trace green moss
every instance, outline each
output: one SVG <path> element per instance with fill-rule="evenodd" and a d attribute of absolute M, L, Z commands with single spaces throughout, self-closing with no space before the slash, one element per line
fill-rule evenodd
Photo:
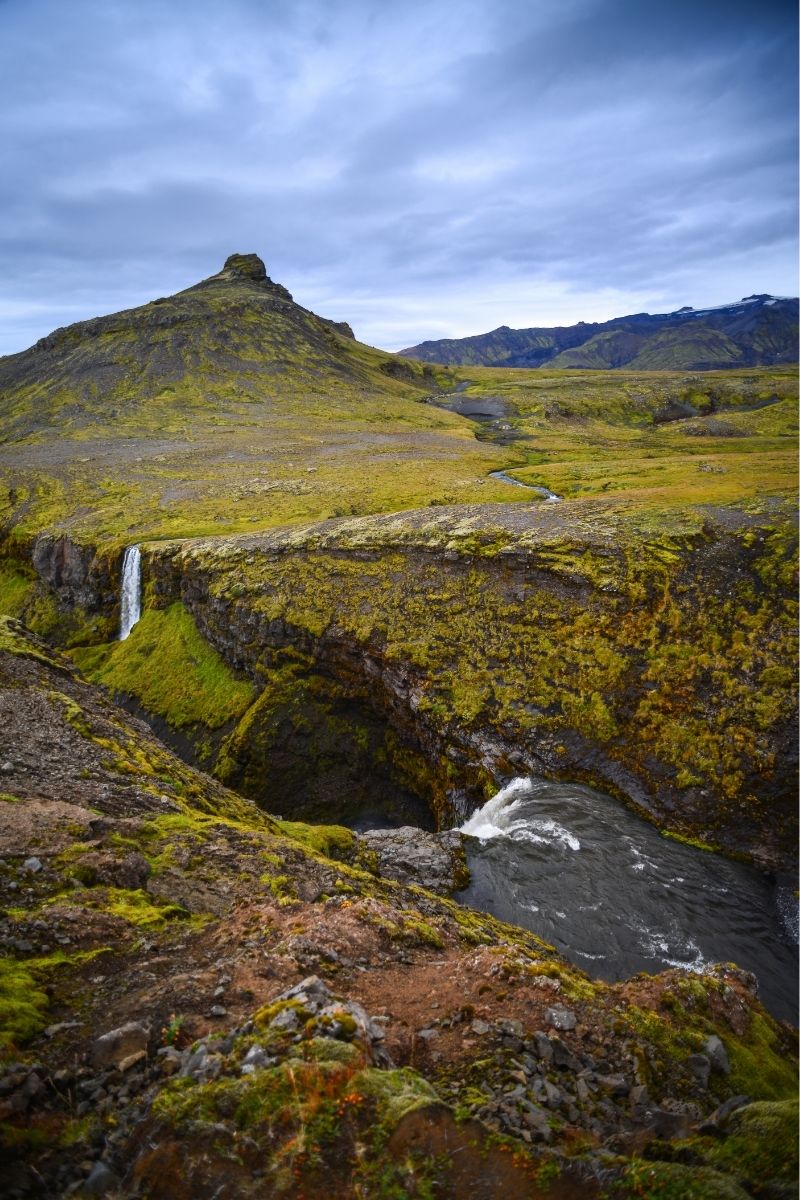
<path fill-rule="evenodd" d="M 691 838 L 681 834 L 667 830 L 663 830 L 662 835 L 664 837 L 682 844 L 691 846 L 699 850 L 712 853 L 720 848 L 713 846 L 706 842 L 695 838 Z"/>
<path fill-rule="evenodd" d="M 9 959 L 0 958 L 0 1053 L 15 1045 L 23 1045 L 43 1029 L 47 1023 L 46 1016 L 49 1000 L 46 990 L 38 981 L 39 972 L 31 961 L 25 962 Z"/>
<path fill-rule="evenodd" d="M 712 1166 L 735 1177 L 755 1195 L 774 1193 L 778 1184 L 788 1188 L 796 1187 L 798 1171 L 798 1103 L 796 1099 L 779 1102 L 763 1102 L 751 1104 L 733 1114 L 728 1123 L 724 1141 L 711 1147 L 706 1156 Z"/>
<path fill-rule="evenodd" d="M 67 1150 L 72 1149 L 77 1146 L 89 1145 L 98 1131 L 100 1124 L 100 1120 L 97 1115 L 91 1113 L 79 1118 L 75 1118 L 68 1121 L 60 1133 L 58 1140 L 59 1148 Z"/>
<path fill-rule="evenodd" d="M 247 681 L 236 678 L 199 632 L 192 618 L 179 602 L 166 609 L 146 611 L 125 641 L 110 644 L 101 659 L 98 647 L 72 652 L 74 658 L 91 679 L 134 697 L 150 712 L 163 717 L 177 730 L 200 723 L 212 730 L 240 717 L 254 698 L 254 687 Z"/>
<path fill-rule="evenodd" d="M 325 1037 L 313 1037 L 301 1043 L 302 1056 L 310 1061 L 336 1063 L 353 1066 L 361 1065 L 363 1058 L 363 1052 L 353 1043 Z"/>
<path fill-rule="evenodd" d="M 357 838 L 352 831 L 342 826 L 330 825 L 312 825 L 300 822 L 279 820 L 277 825 L 281 833 L 310 850 L 335 860 L 350 861 L 357 850 Z"/>
<path fill-rule="evenodd" d="M 756 1100 L 781 1100 L 794 1097 L 797 1093 L 797 1066 L 791 1055 L 787 1055 L 778 1026 L 768 1015 L 755 1012 L 751 1015 L 748 1031 L 744 1037 L 726 1040 L 731 1067 L 730 1075 L 728 1080 L 732 1094 L 745 1094 Z"/>
<path fill-rule="evenodd" d="M 64 969 L 78 967 L 109 951 L 106 946 L 89 951 L 80 951 L 70 955 L 60 952 L 25 960 L 0 958 L 0 1055 L 6 1054 L 30 1041 L 46 1026 L 49 1001 L 48 987 L 54 972 Z"/>
<path fill-rule="evenodd" d="M 12 563 L 0 563 L 0 613 L 16 618 L 21 617 L 32 590 L 33 584 L 32 579 L 24 574 Z"/>
<path fill-rule="evenodd" d="M 32 641 L 30 637 L 26 636 L 26 632 L 16 619 L 0 614 L 0 650 L 38 660 L 50 666 L 59 665 L 56 656 L 45 647 Z"/>
<path fill-rule="evenodd" d="M 376 1100 L 379 1106 L 382 1121 L 389 1127 L 396 1125 L 402 1117 L 416 1109 L 438 1101 L 438 1096 L 430 1084 L 411 1068 L 403 1068 L 392 1070 L 381 1070 L 367 1068 L 353 1077 L 352 1084 L 354 1089 Z"/>
<path fill-rule="evenodd" d="M 440 932 L 429 922 L 403 913 L 402 928 L 403 936 L 408 940 L 417 942 L 440 950 L 444 948 L 445 942 Z"/>
<path fill-rule="evenodd" d="M 212 1124 L 221 1117 L 231 1121 L 237 1129 L 249 1131 L 256 1137 L 260 1130 L 281 1129 L 285 1137 L 300 1129 L 304 1130 L 304 1142 L 311 1133 L 318 1138 L 334 1133 L 339 1104 L 353 1076 L 352 1065 L 336 1061 L 308 1061 L 293 1058 L 272 1068 L 266 1068 L 241 1079 L 227 1079 L 204 1084 L 182 1079 L 170 1081 L 153 1102 L 153 1115 L 181 1132 Z"/>
<path fill-rule="evenodd" d="M 94 888 L 88 892 L 77 892 L 71 895 L 71 901 L 88 907 L 95 908 L 124 920 L 127 924 L 137 928 L 154 928 L 162 926 L 168 921 L 178 919 L 184 920 L 192 916 L 182 905 L 159 901 L 140 889 L 126 889 L 102 886 Z M 58 903 L 62 897 L 56 895 L 47 903 Z"/>
<path fill-rule="evenodd" d="M 297 901 L 297 893 L 292 877 L 284 874 L 277 875 L 266 873 L 260 877 L 260 882 L 266 886 L 274 898 L 278 901 L 279 905 L 288 905 Z"/>
<path fill-rule="evenodd" d="M 644 1200 L 746 1200 L 748 1194 L 731 1178 L 705 1166 L 687 1166 L 677 1163 L 645 1162 L 634 1160 L 626 1169 L 622 1181 L 608 1195 L 621 1198 L 628 1197 Z"/>
<path fill-rule="evenodd" d="M 311 1018 L 312 1014 L 298 999 L 276 1001 L 264 1006 L 254 1014 L 253 1019 L 256 1026 L 261 1029 L 267 1029 L 276 1016 L 287 1010 L 294 1011 L 302 1025 Z"/>

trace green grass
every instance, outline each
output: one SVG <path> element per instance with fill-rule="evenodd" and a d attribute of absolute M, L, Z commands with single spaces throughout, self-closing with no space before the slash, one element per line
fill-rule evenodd
<path fill-rule="evenodd" d="M 7 1055 L 32 1040 L 46 1026 L 54 973 L 64 968 L 80 966 L 107 952 L 106 947 L 69 954 L 61 951 L 23 961 L 0 957 L 0 1057 Z"/>
<path fill-rule="evenodd" d="M 242 715 L 255 697 L 255 689 L 250 682 L 235 676 L 199 632 L 192 617 L 177 601 L 165 610 L 146 610 L 125 641 L 73 650 L 71 655 L 91 680 L 134 697 L 150 712 L 164 717 L 175 730 L 199 723 L 213 730 Z"/>

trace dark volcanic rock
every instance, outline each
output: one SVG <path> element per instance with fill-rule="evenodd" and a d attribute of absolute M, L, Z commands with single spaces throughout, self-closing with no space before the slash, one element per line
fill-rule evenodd
<path fill-rule="evenodd" d="M 245 254 L 231 254 L 227 259 L 223 267 L 224 272 L 255 281 L 267 280 L 267 274 L 265 265 L 261 258 L 255 253 Z"/>
<path fill-rule="evenodd" d="M 462 835 L 456 830 L 433 833 L 409 826 L 396 829 L 379 829 L 367 831 L 359 836 L 361 841 L 378 855 L 381 874 L 398 881 L 414 883 L 441 894 L 449 894 L 466 886 L 468 875 L 464 853 Z"/>

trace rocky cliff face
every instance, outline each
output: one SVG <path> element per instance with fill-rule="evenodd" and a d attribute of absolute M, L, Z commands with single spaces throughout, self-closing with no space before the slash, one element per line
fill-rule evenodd
<path fill-rule="evenodd" d="M 118 595 L 121 555 L 98 555 L 96 547 L 78 544 L 67 535 L 43 534 L 36 538 L 31 551 L 31 564 L 41 580 L 63 608 L 80 608 L 89 613 L 111 609 L 119 599 Z"/>
<path fill-rule="evenodd" d="M 276 738 L 257 715 L 271 713 L 289 679 L 294 699 L 326 692 L 368 708 L 386 724 L 385 751 L 446 824 L 480 801 L 507 775 L 530 771 L 586 780 L 608 788 L 673 830 L 775 866 L 785 861 L 791 838 L 794 682 L 787 668 L 793 635 L 780 576 L 791 569 L 792 543 L 764 521 L 752 520 L 732 529 L 710 523 L 699 533 L 655 543 L 614 530 L 581 530 L 575 509 L 567 532 L 558 513 L 536 509 L 458 510 L 328 524 L 300 532 L 150 548 L 149 568 L 158 605 L 180 600 L 231 668 L 247 672 L 263 691 L 260 700 L 221 751 L 216 770 L 252 793 L 261 770 L 267 776 Z"/>

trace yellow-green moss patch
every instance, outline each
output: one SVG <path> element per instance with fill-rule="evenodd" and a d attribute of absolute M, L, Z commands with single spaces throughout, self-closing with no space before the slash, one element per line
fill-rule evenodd
<path fill-rule="evenodd" d="M 192 617 L 177 601 L 166 610 L 147 610 L 125 641 L 112 643 L 104 648 L 95 647 L 72 651 L 74 658 L 91 679 L 105 684 L 113 690 L 133 696 L 150 712 L 163 717 L 173 728 L 180 729 L 200 723 L 212 730 L 240 717 L 254 698 L 255 690 L 249 681 L 236 677 L 200 633 Z"/>

